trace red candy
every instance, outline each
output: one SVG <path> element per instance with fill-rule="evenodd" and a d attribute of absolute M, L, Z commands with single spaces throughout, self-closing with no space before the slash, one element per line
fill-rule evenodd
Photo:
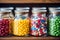
<path fill-rule="evenodd" d="M 0 36 L 7 36 L 9 33 L 9 19 L 0 19 Z"/>
<path fill-rule="evenodd" d="M 43 34 L 43 29 L 38 30 L 40 31 L 40 34 Z"/>

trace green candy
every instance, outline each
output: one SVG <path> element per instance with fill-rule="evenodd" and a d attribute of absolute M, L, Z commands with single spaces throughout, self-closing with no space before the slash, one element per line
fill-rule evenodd
<path fill-rule="evenodd" d="M 49 20 L 49 34 L 53 36 L 60 36 L 60 16 L 55 16 L 57 17 L 51 18 Z"/>

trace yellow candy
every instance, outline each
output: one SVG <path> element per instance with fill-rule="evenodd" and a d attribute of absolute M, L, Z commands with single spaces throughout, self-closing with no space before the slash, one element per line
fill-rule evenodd
<path fill-rule="evenodd" d="M 22 36 L 30 34 L 29 33 L 29 20 L 27 19 L 22 20 L 24 19 L 22 19 L 18 19 L 20 20 L 14 20 L 13 34 L 15 35 Z"/>
<path fill-rule="evenodd" d="M 9 33 L 12 34 L 13 30 L 12 31 L 13 25 L 13 23 L 14 19 L 9 19 Z"/>

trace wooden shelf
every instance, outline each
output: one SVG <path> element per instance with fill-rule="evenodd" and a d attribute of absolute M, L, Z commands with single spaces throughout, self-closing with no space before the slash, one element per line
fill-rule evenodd
<path fill-rule="evenodd" d="M 45 0 L 0 0 L 0 3 L 45 3 Z"/>
<path fill-rule="evenodd" d="M 46 3 L 60 3 L 60 0 L 46 0 Z"/>
<path fill-rule="evenodd" d="M 0 40 L 60 40 L 60 37 L 0 37 Z"/>
<path fill-rule="evenodd" d="M 60 3 L 60 0 L 0 0 L 0 3 Z"/>

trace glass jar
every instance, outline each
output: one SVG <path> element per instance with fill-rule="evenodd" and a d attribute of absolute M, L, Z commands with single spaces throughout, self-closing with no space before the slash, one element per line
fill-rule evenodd
<path fill-rule="evenodd" d="M 0 36 L 8 36 L 10 33 L 11 29 L 9 28 L 13 27 L 9 24 L 12 24 L 10 22 L 10 18 L 11 20 L 10 14 L 12 14 L 12 10 L 8 10 L 3 8 L 0 8 Z"/>
<path fill-rule="evenodd" d="M 28 36 L 29 32 L 29 15 L 28 17 L 29 11 L 29 7 L 25 7 L 23 8 L 16 8 L 15 13 L 15 17 L 13 30 L 13 34 L 17 36 Z"/>
<path fill-rule="evenodd" d="M 31 33 L 30 34 L 34 36 L 45 36 L 47 33 L 47 28 L 46 30 L 47 24 L 47 20 L 46 13 L 47 11 L 45 7 L 40 7 L 42 8 L 33 8 L 32 10 L 31 23 Z"/>
<path fill-rule="evenodd" d="M 60 36 L 60 10 L 59 10 L 56 8 L 57 9 L 53 8 L 49 8 L 50 13 L 49 20 L 49 35 L 54 36 Z"/>

